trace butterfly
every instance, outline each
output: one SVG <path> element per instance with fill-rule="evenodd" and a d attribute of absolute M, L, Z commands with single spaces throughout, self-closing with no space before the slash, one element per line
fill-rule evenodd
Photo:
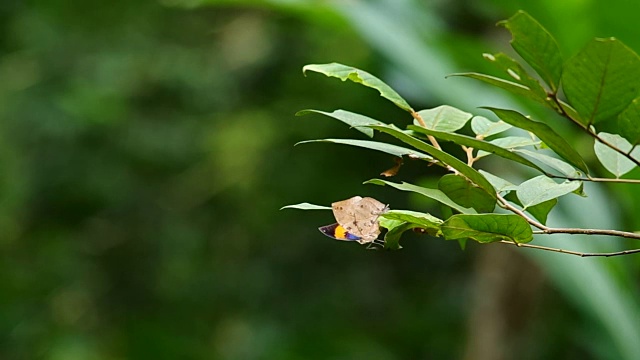
<path fill-rule="evenodd" d="M 356 241 L 362 244 L 370 243 L 375 241 L 380 233 L 378 217 L 388 209 L 388 206 L 375 199 L 368 197 L 363 198 L 358 195 L 349 199 L 332 203 L 332 210 L 337 223 L 318 228 L 324 234 L 337 240 Z"/>

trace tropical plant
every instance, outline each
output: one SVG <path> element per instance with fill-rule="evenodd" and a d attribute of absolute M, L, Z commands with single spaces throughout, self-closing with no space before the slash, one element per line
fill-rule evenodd
<path fill-rule="evenodd" d="M 409 148 L 381 141 L 346 139 L 324 139 L 301 142 L 328 142 L 362 147 L 387 153 L 398 158 L 397 165 L 381 174 L 392 177 L 399 171 L 403 157 L 416 160 L 428 167 L 437 166 L 445 170 L 434 189 L 403 182 L 398 183 L 380 179 L 367 180 L 367 184 L 384 185 L 427 196 L 444 207 L 440 218 L 428 213 L 393 209 L 381 214 L 378 219 L 380 226 L 387 229 L 384 239 L 384 248 L 399 249 L 400 236 L 409 229 L 460 242 L 463 248 L 468 238 L 484 244 L 495 242 L 583 256 L 610 256 L 637 253 L 640 249 L 601 253 L 587 253 L 531 244 L 534 235 L 571 234 L 604 235 L 640 240 L 640 233 L 607 229 L 559 228 L 546 226 L 548 215 L 562 196 L 570 194 L 585 196 L 583 182 L 624 183 L 640 183 L 638 179 L 621 178 L 640 164 L 640 153 L 637 149 L 640 137 L 640 57 L 616 38 L 594 39 L 570 59 L 563 61 L 557 42 L 551 34 L 527 13 L 521 11 L 500 24 L 512 33 L 511 45 L 525 64 L 503 53 L 483 54 L 485 58 L 507 75 L 508 79 L 475 72 L 452 74 L 479 80 L 541 104 L 558 115 L 542 123 L 512 109 L 485 107 L 498 119 L 494 120 L 446 105 L 418 111 L 386 83 L 365 71 L 337 63 L 306 65 L 302 72 L 316 72 L 376 89 L 380 95 L 411 115 L 414 123 L 404 128 L 345 110 L 326 112 L 315 110 L 302 110 L 297 115 L 321 114 L 341 121 L 371 138 L 375 131 L 388 134 L 406 144 Z M 553 129 L 559 120 L 568 121 L 593 139 L 593 149 L 598 160 L 614 177 L 594 177 L 580 152 Z M 499 157 L 529 169 L 530 177 L 517 185 L 496 174 L 477 168 L 477 161 L 487 156 Z M 443 148 L 439 142 L 450 142 L 458 146 L 467 159 L 460 160 L 456 155 L 458 148 Z M 304 203 L 284 207 L 303 209 L 330 209 L 325 207 Z"/>

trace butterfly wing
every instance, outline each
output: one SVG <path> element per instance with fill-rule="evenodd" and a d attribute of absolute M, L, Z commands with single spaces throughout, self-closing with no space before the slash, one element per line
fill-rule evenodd
<path fill-rule="evenodd" d="M 329 225 L 319 227 L 319 230 L 324 234 L 329 237 L 337 240 L 348 241 L 358 241 L 362 238 L 350 233 L 343 227 L 339 223 Z"/>

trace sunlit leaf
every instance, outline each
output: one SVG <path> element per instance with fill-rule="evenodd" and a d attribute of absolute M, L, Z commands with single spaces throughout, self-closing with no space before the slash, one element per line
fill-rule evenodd
<path fill-rule="evenodd" d="M 478 170 L 492 185 L 496 190 L 497 192 L 514 191 L 519 187 L 506 180 L 483 170 Z"/>
<path fill-rule="evenodd" d="M 438 188 L 452 200 L 458 204 L 466 208 L 471 207 L 481 213 L 493 212 L 496 203 L 496 199 L 464 178 L 460 176 L 451 174 L 447 174 L 440 178 L 438 184 Z"/>
<path fill-rule="evenodd" d="M 409 112 L 413 111 L 410 105 L 393 89 L 381 80 L 365 71 L 349 66 L 337 63 L 329 63 L 327 64 L 311 64 L 303 67 L 303 73 L 310 71 L 321 73 L 327 76 L 340 78 L 343 81 L 349 80 L 363 85 L 378 90 L 381 96 L 389 100 L 402 109 Z"/>
<path fill-rule="evenodd" d="M 517 149 L 513 151 L 515 151 L 526 156 L 533 158 L 550 167 L 558 171 L 563 175 L 569 177 L 576 177 L 580 175 L 580 174 L 574 167 L 563 161 L 554 157 L 549 156 L 538 151 L 532 151 L 524 149 Z"/>
<path fill-rule="evenodd" d="M 370 125 L 371 128 L 387 133 L 412 146 L 417 149 L 425 152 L 456 170 L 468 178 L 495 199 L 495 191 L 487 180 L 474 169 L 458 159 L 441 150 L 439 150 L 432 146 L 416 138 L 405 133 L 401 130 L 393 125 Z"/>
<path fill-rule="evenodd" d="M 512 125 L 531 132 L 543 141 L 546 145 L 560 156 L 579 169 L 588 174 L 588 169 L 583 159 L 571 145 L 562 137 L 554 131 L 546 124 L 532 120 L 513 110 L 501 109 L 486 107 L 496 114 L 499 118 Z"/>
<path fill-rule="evenodd" d="M 437 189 L 433 189 L 422 187 L 407 183 L 396 183 L 378 179 L 371 179 L 373 180 L 366 181 L 365 184 L 388 185 L 399 190 L 417 193 L 439 202 L 442 204 L 452 208 L 461 213 L 468 214 L 473 214 L 477 212 L 471 208 L 466 208 L 459 205 L 452 200 L 445 194 L 441 191 Z"/>
<path fill-rule="evenodd" d="M 529 88 L 539 102 L 546 104 L 548 96 L 546 91 L 538 81 L 530 75 L 527 72 L 517 61 L 503 53 L 499 53 L 495 54 L 483 54 L 484 58 L 490 61 L 506 72 L 516 82 Z"/>
<path fill-rule="evenodd" d="M 435 130 L 443 132 L 454 132 L 462 128 L 473 116 L 473 115 L 453 107 L 447 105 L 443 105 L 432 109 L 421 110 L 418 113 L 425 122 L 427 129 Z"/>
<path fill-rule="evenodd" d="M 341 121 L 363 133 L 369 137 L 373 137 L 374 131 L 369 128 L 363 126 L 363 125 L 376 124 L 385 124 L 379 121 L 360 114 L 355 113 L 343 110 L 336 110 L 331 113 L 317 110 L 308 109 L 299 111 L 294 115 L 299 116 L 307 115 L 314 113 L 325 115 Z"/>
<path fill-rule="evenodd" d="M 290 209 L 311 210 L 329 210 L 333 209 L 331 207 L 316 205 L 305 202 L 306 203 L 302 203 L 284 206 L 285 207 L 280 208 L 280 210 L 285 209 Z"/>
<path fill-rule="evenodd" d="M 430 156 L 414 150 L 405 148 L 391 144 L 380 142 L 364 140 L 344 139 L 320 139 L 318 140 L 308 140 L 299 142 L 295 145 L 319 142 L 324 142 L 348 145 L 370 149 L 387 153 L 398 157 L 409 156 L 416 158 L 429 160 L 433 158 Z"/>
<path fill-rule="evenodd" d="M 598 159 L 604 167 L 618 178 L 632 170 L 636 165 L 636 164 L 623 155 L 609 147 L 596 140 L 594 142 L 594 150 Z M 632 145 L 624 138 L 618 135 L 601 132 L 597 135 L 601 138 L 627 154 L 632 149 Z M 640 149 L 636 148 L 631 154 L 632 157 L 640 159 Z"/>
<path fill-rule="evenodd" d="M 532 146 L 536 146 L 540 144 L 540 141 L 531 138 L 515 136 L 509 136 L 491 140 L 489 143 L 494 146 L 501 148 L 512 154 L 514 154 L 510 152 L 521 147 Z M 477 154 L 476 158 L 481 158 L 490 154 L 491 153 L 480 149 Z M 494 154 L 499 155 L 498 153 L 493 152 Z M 519 155 L 516 155 L 521 158 L 523 158 Z M 540 170 L 539 169 L 536 165 L 536 169 Z"/>
<path fill-rule="evenodd" d="M 497 144 L 494 142 L 502 139 L 496 139 L 493 141 L 488 142 L 470 137 L 465 135 L 454 133 L 441 132 L 427 129 L 413 125 L 409 125 L 408 129 L 421 133 L 434 136 L 436 138 L 442 140 L 455 142 L 457 144 L 479 149 L 525 165 L 544 173 L 544 171 L 535 164 L 519 155 L 512 152 Z M 530 141 L 530 139 L 524 139 Z"/>
<path fill-rule="evenodd" d="M 532 100 L 539 101 L 539 97 L 527 87 L 518 83 L 506 80 L 493 76 L 485 74 L 472 72 L 465 73 L 455 73 L 448 76 L 454 76 L 465 77 L 475 79 L 508 91 L 519 96 L 521 96 L 532 99 Z"/>
<path fill-rule="evenodd" d="M 473 131 L 477 136 L 481 136 L 482 138 L 486 138 L 499 133 L 509 130 L 513 126 L 502 121 L 495 122 L 481 116 L 474 116 L 471 122 L 471 127 Z"/>
<path fill-rule="evenodd" d="M 430 214 L 412 211 L 404 210 L 389 210 L 380 216 L 385 218 L 394 220 L 398 220 L 406 222 L 414 223 L 426 229 L 429 228 L 438 229 L 443 222 L 444 221 Z"/>
<path fill-rule="evenodd" d="M 554 93 L 558 88 L 562 72 L 563 61 L 556 41 L 546 29 L 527 13 L 523 11 L 519 11 L 509 19 L 498 23 L 504 26 L 511 32 L 512 36 L 511 44 L 514 49 L 538 74 L 549 86 Z"/>
<path fill-rule="evenodd" d="M 578 189 L 581 185 L 581 181 L 566 181 L 562 183 L 556 183 L 554 180 L 542 175 L 526 181 L 519 185 L 517 192 L 518 199 L 519 199 L 525 209 L 552 199 L 554 199 L 572 192 Z"/>
<path fill-rule="evenodd" d="M 619 115 L 618 120 L 619 133 L 630 142 L 634 145 L 640 143 L 640 97 L 633 100 L 627 108 Z"/>
<path fill-rule="evenodd" d="M 533 239 L 531 227 L 523 218 L 517 215 L 505 214 L 481 214 L 471 215 L 459 214 L 451 217 L 445 221 L 441 228 L 444 238 L 448 240 L 454 240 L 464 238 L 469 238 L 482 243 L 488 243 L 503 240 L 512 241 L 518 243 L 526 243 Z"/>
<path fill-rule="evenodd" d="M 586 126 L 607 120 L 611 120 L 626 108 L 633 99 L 637 97 L 640 90 L 640 57 L 620 41 L 613 38 L 607 39 L 595 39 L 590 42 L 575 56 L 567 62 L 562 79 L 564 93 L 571 104 L 581 116 Z"/>

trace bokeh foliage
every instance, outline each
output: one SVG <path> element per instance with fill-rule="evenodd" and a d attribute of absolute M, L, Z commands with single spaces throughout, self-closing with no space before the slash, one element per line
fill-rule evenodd
<path fill-rule="evenodd" d="M 428 207 L 419 198 L 406 198 L 391 189 L 360 184 L 393 164 L 390 156 L 329 144 L 291 145 L 303 139 L 340 137 L 346 129 L 336 122 L 293 116 L 298 109 L 347 109 L 381 118 L 402 118 L 402 113 L 367 90 L 300 73 L 303 64 L 340 61 L 381 74 L 409 99 L 428 108 L 445 102 L 471 110 L 473 106 L 514 104 L 514 100 L 463 79 L 443 79 L 449 73 L 489 68 L 480 55 L 505 42 L 494 22 L 524 8 L 548 28 L 566 48 L 577 50 L 593 36 L 616 36 L 638 51 L 640 30 L 631 26 L 635 5 L 622 2 L 494 1 L 425 3 L 415 1 L 343 2 L 290 1 L 126 2 L 95 1 L 70 5 L 64 1 L 6 2 L 0 3 L 0 305 L 0 359 L 107 359 L 122 358 L 193 359 L 460 358 L 468 354 L 473 315 L 483 304 L 476 295 L 487 274 L 482 259 L 491 247 L 471 246 L 463 253 L 455 243 L 436 242 L 417 236 L 403 240 L 408 250 L 387 254 L 327 241 L 315 228 L 332 220 L 328 216 L 276 211 L 283 205 L 304 200 L 325 204 L 357 194 L 375 195 L 399 208 Z M 637 258 L 589 261 L 534 254 L 534 264 L 513 250 L 502 261 L 517 273 L 516 283 L 527 282 L 504 293 L 510 338 L 502 340 L 506 353 L 523 358 L 620 358 L 633 353 L 638 318 L 626 310 L 637 308 Z M 621 185 L 603 196 L 601 188 L 590 191 L 592 208 L 557 214 L 563 221 L 635 228 L 639 192 Z M 434 181 L 407 166 L 402 175 Z"/>

